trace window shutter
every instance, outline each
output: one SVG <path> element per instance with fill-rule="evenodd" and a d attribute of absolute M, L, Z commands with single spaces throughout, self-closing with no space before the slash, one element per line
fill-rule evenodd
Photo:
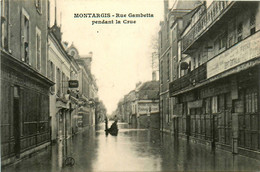
<path fill-rule="evenodd" d="M 24 61 L 25 61 L 25 57 L 24 54 L 25 56 L 24 51 L 24 38 L 25 40 L 24 33 L 24 15 L 22 14 L 22 10 L 20 14 L 21 14 L 20 22 L 21 24 L 21 30 L 20 28 L 21 36 L 21 45 L 20 43 L 21 47 L 20 45 L 21 51 L 20 55 L 21 53 L 21 60 Z"/>

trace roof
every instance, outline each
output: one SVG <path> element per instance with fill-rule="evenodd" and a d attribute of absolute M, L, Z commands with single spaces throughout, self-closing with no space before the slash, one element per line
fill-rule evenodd
<path fill-rule="evenodd" d="M 141 85 L 138 89 L 137 91 L 148 90 L 158 90 L 159 92 L 159 81 L 150 81 L 146 82 L 142 84 Z"/>
<path fill-rule="evenodd" d="M 138 88 L 137 93 L 138 91 L 138 99 L 140 100 L 144 100 L 159 99 L 159 81 L 149 81 L 144 83 Z"/>
<path fill-rule="evenodd" d="M 176 0 L 171 9 L 174 10 L 178 9 L 179 10 L 192 10 L 198 6 L 198 4 L 201 4 L 202 3 L 201 0 L 178 0 L 177 2 Z"/>

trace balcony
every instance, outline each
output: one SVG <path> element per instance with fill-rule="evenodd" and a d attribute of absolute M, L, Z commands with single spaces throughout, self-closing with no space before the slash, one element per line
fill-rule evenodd
<path fill-rule="evenodd" d="M 185 88 L 193 87 L 194 86 L 198 83 L 200 83 L 207 79 L 207 63 L 205 63 L 201 65 L 200 66 L 189 73 L 178 79 L 174 81 L 169 84 L 169 88 L 170 94 L 174 93 L 181 90 Z"/>
<path fill-rule="evenodd" d="M 183 41 L 183 52 L 185 52 L 200 36 L 212 26 L 215 22 L 219 20 L 220 16 L 225 13 L 228 9 L 234 2 L 232 1 L 214 1 L 209 7 L 202 15 L 201 17 L 191 28 L 185 36 L 184 34 Z"/>
<path fill-rule="evenodd" d="M 234 45 L 225 51 L 219 54 L 210 60 L 200 66 L 186 75 L 170 83 L 169 86 L 170 94 L 174 94 L 179 91 L 197 86 L 198 83 L 201 87 L 201 83 L 205 84 L 227 76 L 241 71 L 249 68 L 260 63 L 260 51 L 259 47 L 260 39 L 260 30 L 254 34 L 246 38 L 240 42 Z"/>

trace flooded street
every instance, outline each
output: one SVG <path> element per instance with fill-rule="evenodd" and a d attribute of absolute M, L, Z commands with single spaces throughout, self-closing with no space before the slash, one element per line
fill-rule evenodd
<path fill-rule="evenodd" d="M 39 153 L 34 155 L 30 158 L 26 159 L 4 168 L 3 171 L 188 171 L 210 171 L 215 170 L 220 171 L 224 170 L 233 171 L 256 171 L 260 170 L 260 161 L 242 156 L 233 156 L 232 153 L 219 150 L 213 152 L 204 145 L 189 143 L 185 140 L 179 139 L 178 140 L 167 134 L 162 135 L 159 131 L 143 129 L 129 129 L 127 124 L 119 124 L 119 131 L 118 136 L 106 136 L 103 125 L 96 128 L 87 129 L 68 140 L 68 156 L 75 158 L 75 163 L 73 167 L 62 167 L 64 152 L 62 144 L 56 144 Z"/>

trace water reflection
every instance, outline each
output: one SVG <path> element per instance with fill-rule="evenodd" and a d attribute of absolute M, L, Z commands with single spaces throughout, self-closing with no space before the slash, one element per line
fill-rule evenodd
<path fill-rule="evenodd" d="M 228 152 L 218 150 L 213 152 L 203 145 L 190 143 L 185 140 L 175 138 L 167 134 L 163 134 L 160 132 L 155 130 L 139 129 L 130 128 L 127 124 L 119 124 L 119 131 L 118 136 L 105 135 L 105 131 L 104 125 L 100 125 L 95 128 L 90 127 L 68 140 L 68 156 L 72 156 L 76 161 L 74 167 L 61 167 L 62 162 L 63 148 L 62 143 L 53 146 L 47 150 L 40 153 L 32 157 L 14 165 L 4 169 L 3 171 L 46 171 L 47 168 L 50 171 L 101 171 L 255 171 L 259 170 L 260 161 L 253 159 L 240 156 L 235 156 Z"/>

